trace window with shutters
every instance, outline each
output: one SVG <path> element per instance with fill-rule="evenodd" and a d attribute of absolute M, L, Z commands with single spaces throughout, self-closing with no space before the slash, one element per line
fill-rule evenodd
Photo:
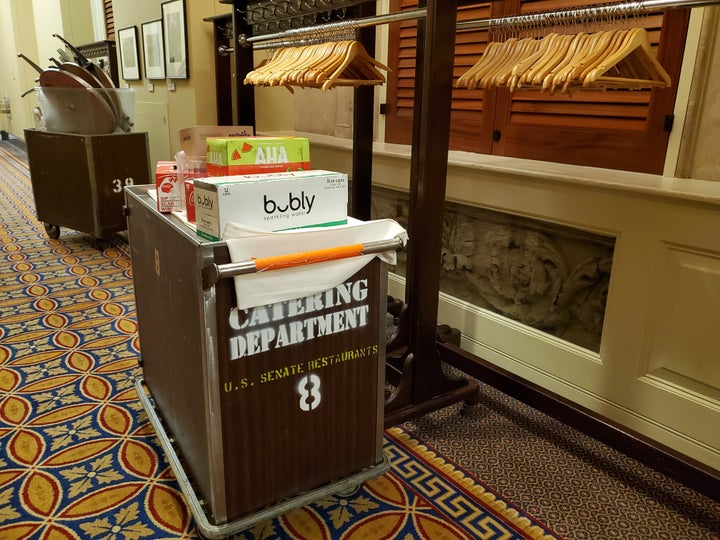
<path fill-rule="evenodd" d="M 673 112 L 678 78 L 680 71 L 689 16 L 688 10 L 673 10 L 665 13 L 651 14 L 626 23 L 631 26 L 643 25 L 648 31 L 653 52 L 670 76 L 673 83 L 669 89 L 582 91 L 567 95 L 520 89 L 511 93 L 506 87 L 481 90 L 454 88 L 451 120 L 450 149 L 455 150 L 659 174 L 663 169 L 669 134 L 667 123 Z M 415 66 L 416 22 L 403 22 L 391 24 L 389 47 L 398 54 L 390 54 L 387 101 L 386 142 L 411 144 Z M 459 7 L 458 21 L 579 7 L 566 0 L 509 0 Z M 490 41 L 502 40 L 501 31 L 474 30 L 456 33 L 455 80 L 478 60 Z M 395 11 L 417 9 L 418 0 L 392 0 L 391 9 Z M 576 32 L 597 30 L 578 26 Z M 596 5 L 600 2 L 588 2 L 583 5 Z M 566 34 L 575 30 L 562 29 Z"/>

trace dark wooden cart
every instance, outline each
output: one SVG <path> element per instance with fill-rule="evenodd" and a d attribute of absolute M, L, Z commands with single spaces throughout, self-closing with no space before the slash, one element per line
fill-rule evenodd
<path fill-rule="evenodd" d="M 124 197 L 123 188 L 127 185 L 150 183 L 150 173 L 147 133 L 130 133 L 99 135 L 69 134 L 28 129 L 24 131 L 37 218 L 43 222 L 48 236 L 55 238 L 60 237 L 60 227 L 65 227 L 103 239 L 111 233 L 128 229 L 124 213 Z"/>
<path fill-rule="evenodd" d="M 385 340 L 387 266 L 376 258 L 347 280 L 345 294 L 321 293 L 308 304 L 302 299 L 238 311 L 233 280 L 221 277 L 230 260 L 226 243 L 204 241 L 173 215 L 160 214 L 145 185 L 126 189 L 128 224 L 142 357 L 143 381 L 136 383 L 140 396 L 169 457 L 202 535 L 221 538 L 330 494 L 343 493 L 390 468 L 383 451 Z M 348 324 L 349 311 L 361 314 L 363 324 Z M 343 331 L 328 331 L 327 325 L 343 319 Z"/>

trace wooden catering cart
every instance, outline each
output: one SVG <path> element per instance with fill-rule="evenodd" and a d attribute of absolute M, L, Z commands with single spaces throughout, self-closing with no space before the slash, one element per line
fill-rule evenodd
<path fill-rule="evenodd" d="M 43 222 L 48 236 L 57 239 L 60 235 L 60 226 L 65 227 L 100 238 L 106 237 L 111 233 L 128 229 L 124 213 L 124 196 L 123 189 L 126 185 L 147 184 L 150 180 L 149 154 L 147 133 L 127 133 L 96 135 L 72 134 L 28 129 L 24 131 L 37 218 Z"/>
<path fill-rule="evenodd" d="M 135 386 L 176 475 L 201 533 L 210 539 L 228 536 L 328 495 L 352 493 L 363 481 L 388 471 L 389 463 L 383 452 L 385 343 L 387 265 L 376 257 L 346 282 L 361 286 L 367 294 L 337 298 L 332 292 L 314 296 L 336 299 L 309 307 L 304 298 L 258 308 L 237 310 L 233 276 L 247 271 L 247 264 L 231 263 L 226 243 L 204 241 L 175 215 L 158 213 L 155 200 L 147 192 L 155 186 L 134 186 L 125 189 L 143 374 Z M 332 333 L 307 331 L 311 322 L 326 324 L 345 309 L 361 310 L 367 323 Z M 291 339 L 282 345 L 265 338 L 305 328 L 305 340 Z M 383 243 L 382 251 L 400 248 L 400 240 Z"/>

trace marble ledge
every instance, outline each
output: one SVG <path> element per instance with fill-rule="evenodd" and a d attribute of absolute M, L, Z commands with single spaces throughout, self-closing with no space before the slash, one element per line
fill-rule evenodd
<path fill-rule="evenodd" d="M 517 177 L 533 178 L 537 180 L 568 185 L 572 184 L 610 191 L 624 191 L 677 200 L 681 199 L 720 206 L 720 182 L 696 179 L 677 178 L 665 176 L 563 164 L 458 151 L 450 151 L 448 157 L 449 170 L 457 168 Z M 295 132 L 267 132 L 262 135 L 289 135 L 309 137 L 312 146 L 322 146 L 348 151 L 352 151 L 352 140 L 319 134 L 293 131 Z M 374 155 L 399 160 L 410 160 L 410 146 L 376 142 L 372 145 Z"/>

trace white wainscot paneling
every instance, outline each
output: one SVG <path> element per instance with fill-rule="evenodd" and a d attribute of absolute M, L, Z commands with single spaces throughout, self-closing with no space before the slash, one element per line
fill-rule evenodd
<path fill-rule="evenodd" d="M 667 244 L 665 262 L 659 280 L 653 318 L 650 323 L 650 340 L 644 376 L 651 382 L 683 395 L 720 413 L 720 371 L 718 363 L 720 356 L 720 253 L 710 253 L 688 247 Z"/>

